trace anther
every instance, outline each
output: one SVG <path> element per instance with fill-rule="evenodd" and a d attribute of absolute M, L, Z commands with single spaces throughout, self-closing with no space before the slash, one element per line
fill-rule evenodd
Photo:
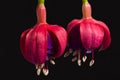
<path fill-rule="evenodd" d="M 41 72 L 41 69 L 39 67 L 37 70 L 37 75 L 39 76 Z"/>
<path fill-rule="evenodd" d="M 94 59 L 92 59 L 89 64 L 90 68 L 94 63 Z"/>
<path fill-rule="evenodd" d="M 35 65 L 36 69 L 38 69 L 38 64 Z"/>
<path fill-rule="evenodd" d="M 85 62 L 87 58 L 87 56 L 83 56 L 82 60 L 84 61 L 82 62 Z"/>
<path fill-rule="evenodd" d="M 45 68 L 43 68 L 43 73 L 46 77 L 49 73 L 49 70 Z"/>
<path fill-rule="evenodd" d="M 51 59 L 50 62 L 52 65 L 55 65 L 55 61 Z"/>
<path fill-rule="evenodd" d="M 75 58 L 72 58 L 72 62 L 76 61 L 77 59 L 77 57 L 73 57 Z"/>
<path fill-rule="evenodd" d="M 73 56 L 76 56 L 78 54 L 76 50 L 73 52 Z"/>
<path fill-rule="evenodd" d="M 68 57 L 70 54 L 68 50 L 64 55 L 64 57 Z"/>
<path fill-rule="evenodd" d="M 80 65 L 81 67 L 81 60 L 79 58 L 77 62 L 79 67 Z"/>

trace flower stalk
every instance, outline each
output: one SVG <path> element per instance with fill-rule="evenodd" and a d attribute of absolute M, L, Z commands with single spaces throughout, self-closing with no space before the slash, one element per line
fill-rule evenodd
<path fill-rule="evenodd" d="M 83 18 L 90 18 L 91 16 L 91 6 L 88 1 L 89 0 L 82 0 L 83 2 L 82 6 L 82 10 Z"/>
<path fill-rule="evenodd" d="M 37 20 L 38 22 L 37 21 L 38 24 L 42 23 L 46 23 L 46 9 L 44 4 L 44 0 L 38 0 L 38 5 L 36 9 Z"/>

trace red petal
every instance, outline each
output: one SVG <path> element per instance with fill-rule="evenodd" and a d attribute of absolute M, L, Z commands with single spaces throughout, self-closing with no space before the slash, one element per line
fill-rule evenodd
<path fill-rule="evenodd" d="M 54 58 L 60 57 L 63 53 L 66 47 L 67 41 L 67 33 L 64 28 L 61 27 L 56 25 L 50 25 L 50 27 L 48 27 L 48 30 L 52 38 L 54 44 L 53 45 L 54 55 L 51 56 L 54 57 L 56 57 Z"/>
<path fill-rule="evenodd" d="M 40 64 L 44 63 L 46 59 L 47 53 L 47 31 L 46 27 L 49 25 L 46 24 L 43 24 L 39 25 L 38 29 L 36 31 L 37 35 L 36 40 L 36 45 L 37 43 L 36 48 L 37 48 L 36 51 L 39 63 Z"/>
<path fill-rule="evenodd" d="M 80 25 L 80 35 L 83 47 L 87 49 L 87 50 L 91 49 L 92 45 L 92 32 L 91 25 L 89 23 L 85 23 L 81 22 Z"/>
<path fill-rule="evenodd" d="M 98 21 L 98 23 L 104 30 L 104 36 L 102 44 L 100 50 L 104 50 L 109 47 L 111 42 L 111 38 L 109 29 L 106 24 L 100 21 Z"/>
<path fill-rule="evenodd" d="M 36 40 L 35 39 L 36 35 L 34 31 L 34 28 L 33 28 L 27 33 L 25 41 L 25 52 L 27 56 L 25 57 L 30 59 L 29 60 L 29 61 L 34 64 L 36 63 L 34 60 L 34 56 L 36 56 L 32 54 L 35 54 L 35 48 L 36 50 L 35 46 L 35 42 Z"/>
<path fill-rule="evenodd" d="M 41 24 L 43 25 L 36 25 L 32 30 L 27 33 L 25 43 L 25 49 L 27 56 L 28 57 L 30 62 L 34 64 L 41 64 L 45 62 L 47 53 L 46 54 L 47 48 L 47 44 L 46 40 L 47 42 L 46 37 L 46 27 L 45 29 L 46 24 Z"/>
<path fill-rule="evenodd" d="M 29 61 L 30 59 L 31 58 L 27 57 L 27 54 L 25 50 L 25 41 L 27 33 L 32 29 L 28 29 L 26 30 L 21 34 L 20 41 L 20 47 L 22 54 L 23 55 L 25 59 Z"/>
<path fill-rule="evenodd" d="M 68 34 L 70 32 L 73 27 L 81 22 L 81 20 L 73 19 L 75 20 L 73 20 L 68 24 L 67 28 Z"/>
<path fill-rule="evenodd" d="M 104 31 L 103 28 L 102 28 L 99 26 L 95 24 L 91 24 L 91 26 L 93 33 L 93 37 L 92 48 L 95 49 L 99 47 L 102 43 L 104 35 Z"/>
<path fill-rule="evenodd" d="M 103 29 L 97 25 L 93 22 L 90 21 L 90 22 L 86 20 L 85 22 L 81 22 L 80 26 L 82 26 L 80 28 L 81 40 L 84 47 L 88 50 L 93 50 L 97 48 L 101 45 L 103 39 L 104 33 Z"/>

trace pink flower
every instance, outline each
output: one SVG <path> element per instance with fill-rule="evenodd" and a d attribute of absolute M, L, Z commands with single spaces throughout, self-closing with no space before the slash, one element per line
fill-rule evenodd
<path fill-rule="evenodd" d="M 83 0 L 82 8 L 83 18 L 79 20 L 77 19 L 73 20 L 69 23 L 67 27 L 68 35 L 68 42 L 69 48 L 70 48 L 68 52 L 66 52 L 64 56 L 66 57 L 71 53 L 73 52 L 73 56 L 76 56 L 71 60 L 74 61 L 78 59 L 78 63 L 79 67 L 81 64 L 81 54 L 82 52 L 85 53 L 82 59 L 84 63 L 86 61 L 87 57 L 85 54 L 87 54 L 91 53 L 92 55 L 92 60 L 90 62 L 89 66 L 92 66 L 94 63 L 94 52 L 96 49 L 103 50 L 107 49 L 110 46 L 111 40 L 110 32 L 106 24 L 101 21 L 95 20 L 91 15 L 91 7 L 88 1 L 87 0 Z M 75 50 L 74 52 L 72 51 Z"/>
<path fill-rule="evenodd" d="M 46 10 L 44 4 L 44 0 L 39 0 L 39 3 L 36 10 L 37 16 L 37 21 L 38 21 L 36 25 L 31 28 L 26 30 L 21 34 L 20 41 L 20 47 L 22 54 L 26 60 L 30 62 L 31 63 L 36 65 L 37 73 L 37 75 L 40 75 L 41 70 L 43 70 L 44 75 L 48 75 L 49 71 L 48 68 L 48 64 L 49 60 L 52 64 L 55 64 L 54 60 L 55 58 L 59 58 L 63 53 L 66 47 L 67 39 L 67 33 L 64 28 L 60 27 L 62 26 L 48 24 L 46 21 Z"/>

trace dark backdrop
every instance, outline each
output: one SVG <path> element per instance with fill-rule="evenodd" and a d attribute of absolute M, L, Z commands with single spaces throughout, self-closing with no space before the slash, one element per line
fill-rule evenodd
<path fill-rule="evenodd" d="M 120 70 L 119 67 L 120 61 L 119 63 L 120 46 L 119 48 L 120 41 L 119 37 L 120 33 L 119 28 L 119 18 L 120 20 L 119 11 L 119 7 L 120 7 L 117 1 L 109 0 L 89 0 L 90 4 L 91 2 L 93 12 L 92 13 L 93 17 L 99 20 L 101 20 L 105 22 L 108 26 L 111 32 L 112 41 L 110 47 L 106 50 L 96 54 L 96 59 L 95 64 L 94 66 L 90 68 L 87 63 L 80 67 L 78 66 L 76 62 L 74 63 L 71 62 L 71 56 L 67 58 L 63 58 L 63 56 L 60 58 L 56 60 L 56 64 L 55 66 L 49 65 L 50 72 L 48 76 L 44 77 L 42 73 L 39 77 L 36 74 L 35 66 L 32 64 L 26 61 L 21 54 L 19 46 L 19 42 L 21 33 L 25 30 L 35 25 L 36 23 L 36 14 L 35 12 L 37 4 L 37 0 L 2 0 L 1 5 L 0 15 L 1 20 L 0 25 L 1 23 L 0 30 L 0 42 L 1 40 L 0 47 L 0 80 L 8 80 L 6 79 L 15 80 L 62 80 L 66 79 L 73 80 L 97 80 L 101 79 L 102 80 L 106 79 L 110 79 L 114 80 L 119 78 L 120 74 L 119 73 Z M 81 12 L 81 4 L 82 0 L 46 0 L 46 3 L 45 3 L 47 11 L 47 22 L 51 24 L 57 24 L 62 26 L 65 28 L 70 21 L 76 18 L 76 19 L 80 19 L 82 17 Z"/>

